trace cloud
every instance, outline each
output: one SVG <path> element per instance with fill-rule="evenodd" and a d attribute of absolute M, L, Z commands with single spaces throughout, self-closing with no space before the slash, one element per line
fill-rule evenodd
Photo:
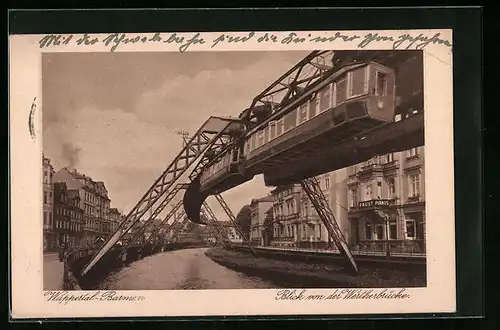
<path fill-rule="evenodd" d="M 303 56 L 302 52 L 291 55 L 269 53 L 270 55 L 249 66 L 233 70 L 225 68 L 214 70 L 201 70 L 195 76 L 179 75 L 165 81 L 161 87 L 142 94 L 135 107 L 135 112 L 140 120 L 160 124 L 172 129 L 186 129 L 192 131 L 196 130 L 209 115 L 230 116 L 238 116 L 240 112 L 249 107 L 254 97 L 258 94 L 299 60 Z"/>
<path fill-rule="evenodd" d="M 50 79 L 58 79 L 55 85 L 48 80 L 44 84 L 44 98 L 52 90 L 50 99 L 55 100 L 57 94 L 64 101 L 43 103 L 44 128 L 43 141 L 45 154 L 51 158 L 57 169 L 74 164 L 79 170 L 95 179 L 105 181 L 113 206 L 128 212 L 139 200 L 180 151 L 181 141 L 176 131 L 183 129 L 192 133 L 211 115 L 236 116 L 251 104 L 253 98 L 305 55 L 301 52 L 261 53 L 248 55 L 244 53 L 211 55 L 207 65 L 203 61 L 203 53 L 198 56 L 190 55 L 190 62 L 186 60 L 158 66 L 157 70 L 147 68 L 143 57 L 128 58 L 124 61 L 115 56 L 99 57 L 100 66 L 107 68 L 104 75 L 91 68 L 87 70 L 73 68 L 77 63 L 67 57 L 61 62 L 66 64 L 50 71 Z M 270 189 L 265 186 L 261 176 L 253 180 L 224 193 L 227 202 L 235 214 L 253 198 L 264 196 Z M 221 209 L 215 203 L 210 202 L 217 216 L 226 219 Z M 46 125 L 46 118 L 57 118 L 55 122 Z M 125 76 L 118 69 L 121 60 L 123 70 L 128 70 Z M 134 76 L 134 63 L 141 63 Z M 131 83 L 130 78 L 140 82 Z M 88 58 L 84 63 L 93 63 Z M 63 88 L 64 84 L 73 87 Z M 112 82 L 114 86 L 107 90 Z"/>

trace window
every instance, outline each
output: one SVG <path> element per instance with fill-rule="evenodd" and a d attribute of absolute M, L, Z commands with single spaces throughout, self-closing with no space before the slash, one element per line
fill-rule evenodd
<path fill-rule="evenodd" d="M 273 121 L 269 123 L 270 131 L 270 140 L 274 139 L 276 136 L 276 123 L 277 122 Z"/>
<path fill-rule="evenodd" d="M 331 107 L 331 103 L 330 101 L 331 97 L 331 93 L 330 88 L 331 90 L 331 85 L 328 85 L 321 90 L 320 95 L 321 95 L 320 102 L 320 112 L 322 112 L 326 110 Z"/>
<path fill-rule="evenodd" d="M 419 174 L 411 174 L 409 177 L 410 194 L 409 197 L 414 197 L 419 196 L 420 189 L 419 178 Z"/>
<path fill-rule="evenodd" d="M 297 118 L 297 109 L 295 109 L 284 116 L 284 130 L 285 132 L 289 130 L 290 130 L 296 126 Z"/>
<path fill-rule="evenodd" d="M 392 153 L 390 153 L 386 155 L 386 163 L 390 163 L 394 161 L 394 154 Z"/>
<path fill-rule="evenodd" d="M 302 104 L 299 109 L 299 124 L 300 124 L 308 120 L 308 106 L 307 102 L 306 102 Z"/>
<path fill-rule="evenodd" d="M 316 105 L 318 101 L 316 97 L 314 97 L 314 98 L 310 100 L 309 105 L 309 118 L 313 118 L 316 114 Z"/>
<path fill-rule="evenodd" d="M 269 141 L 269 127 L 266 127 L 264 130 L 264 143 L 270 142 Z"/>
<path fill-rule="evenodd" d="M 44 200 L 44 204 L 47 204 L 48 203 L 47 198 L 47 193 L 45 190 L 43 196 Z"/>
<path fill-rule="evenodd" d="M 321 224 L 318 224 L 318 239 L 321 240 L 322 235 L 322 231 Z"/>
<path fill-rule="evenodd" d="M 397 225 L 394 221 L 394 223 L 390 223 L 389 227 L 390 227 L 389 233 L 390 237 L 390 239 L 397 239 Z"/>
<path fill-rule="evenodd" d="M 53 219 L 53 213 L 51 212 L 49 212 L 49 220 L 48 218 L 49 222 L 49 226 L 52 227 Z"/>
<path fill-rule="evenodd" d="M 389 178 L 387 179 L 388 191 L 388 198 L 391 198 L 395 196 L 396 195 L 395 180 L 394 178 Z"/>
<path fill-rule="evenodd" d="M 347 84 L 347 80 L 344 76 L 344 78 L 340 80 L 336 83 L 336 104 L 339 104 L 345 101 L 346 100 Z"/>
<path fill-rule="evenodd" d="M 357 198 L 357 190 L 358 189 L 354 188 L 350 190 L 350 193 L 351 207 L 356 207 L 358 203 Z"/>
<path fill-rule="evenodd" d="M 366 185 L 365 196 L 365 197 L 364 201 L 368 201 L 372 199 L 372 185 L 370 184 L 368 185 Z"/>
<path fill-rule="evenodd" d="M 281 119 L 277 121 L 277 126 L 276 130 L 277 132 L 277 136 L 281 135 L 282 133 L 283 135 L 284 129 L 284 120 L 282 117 Z"/>
<path fill-rule="evenodd" d="M 406 223 L 406 238 L 409 239 L 414 239 L 415 237 L 415 221 L 413 220 L 407 220 Z"/>
<path fill-rule="evenodd" d="M 387 74 L 383 73 L 384 72 L 377 71 L 376 76 L 376 92 L 375 90 L 376 95 L 383 96 L 387 95 Z"/>
<path fill-rule="evenodd" d="M 259 147 L 263 145 L 264 143 L 264 133 L 261 129 L 258 133 L 258 142 L 257 147 Z"/>
<path fill-rule="evenodd" d="M 381 240 L 384 239 L 384 226 L 380 224 L 378 225 L 377 225 L 376 229 L 377 239 Z"/>
<path fill-rule="evenodd" d="M 330 185 L 330 179 L 331 178 L 327 177 L 325 179 L 325 185 L 326 189 L 329 189 Z"/>
<path fill-rule="evenodd" d="M 350 97 L 354 97 L 365 93 L 365 85 L 366 71 L 366 67 L 364 67 L 354 71 L 349 74 L 350 81 L 349 85 L 350 90 L 349 93 Z"/>
<path fill-rule="evenodd" d="M 412 148 L 408 150 L 408 157 L 413 157 L 418 156 L 418 149 L 416 148 Z"/>
<path fill-rule="evenodd" d="M 371 240 L 372 238 L 372 227 L 370 223 L 366 223 L 365 228 L 365 236 L 367 240 Z"/>
<path fill-rule="evenodd" d="M 47 212 L 44 212 L 43 217 L 43 221 L 44 225 L 47 225 L 48 224 L 47 219 Z"/>

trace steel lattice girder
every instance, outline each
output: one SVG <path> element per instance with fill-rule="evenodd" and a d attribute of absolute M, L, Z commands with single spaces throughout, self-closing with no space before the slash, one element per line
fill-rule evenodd
<path fill-rule="evenodd" d="M 173 216 L 174 216 L 176 211 L 179 209 L 182 204 L 181 200 L 174 205 L 174 206 L 168 213 L 162 221 L 152 230 L 151 231 L 151 236 L 145 241 L 143 245 L 147 244 L 150 240 L 154 233 L 155 234 L 162 228 L 164 224 L 167 224 L 169 219 Z M 143 226 L 137 235 L 139 238 L 145 231 L 145 227 L 147 226 Z M 175 196 L 175 194 L 174 194 L 165 205 L 163 208 L 167 205 L 167 203 L 171 201 Z M 156 220 L 156 216 L 152 221 Z M 167 200 L 166 198 L 165 201 Z"/>
<path fill-rule="evenodd" d="M 269 86 L 262 92 L 254 98 L 252 103 L 251 108 L 261 104 L 275 103 L 274 111 L 279 111 L 288 104 L 293 97 L 301 93 L 304 89 L 318 81 L 323 79 L 329 73 L 333 73 L 333 63 L 325 64 L 326 58 L 334 55 L 333 51 L 314 51 L 308 55 Z M 275 101 L 275 98 L 279 98 L 282 95 L 281 99 Z M 310 74 L 304 77 L 303 74 Z"/>
<path fill-rule="evenodd" d="M 186 224 L 189 220 L 185 214 L 183 216 L 183 221 L 181 222 L 179 227 L 178 230 L 174 231 L 172 235 L 172 239 L 174 239 L 182 230 L 185 226 Z M 173 228 L 171 229 L 176 229 L 174 228 Z"/>
<path fill-rule="evenodd" d="M 207 223 L 212 226 L 221 237 L 222 240 L 229 246 L 231 246 L 231 243 L 227 236 L 226 232 L 220 228 L 218 221 L 213 212 L 209 206 L 208 203 L 204 202 L 201 211 L 203 216 L 207 219 Z"/>
<path fill-rule="evenodd" d="M 156 220 L 159 215 L 165 208 L 173 199 L 181 189 L 185 189 L 183 184 L 178 184 L 174 189 L 165 195 L 165 197 L 161 203 L 153 212 L 148 219 L 144 223 L 134 237 L 128 243 L 124 248 L 125 249 L 132 245 L 141 235 L 143 235 L 147 228 Z"/>
<path fill-rule="evenodd" d="M 106 254 L 133 225 L 137 223 L 146 212 L 166 193 L 170 190 L 173 185 L 188 168 L 207 150 L 216 145 L 226 145 L 228 142 L 229 127 L 234 120 L 218 117 L 210 117 L 191 138 L 180 152 L 140 200 L 132 209 L 123 221 L 118 228 L 98 250 L 91 259 L 89 263 L 83 268 L 82 275 L 84 275 Z"/>
<path fill-rule="evenodd" d="M 256 257 L 256 253 L 254 249 L 244 234 L 242 229 L 239 225 L 236 220 L 236 218 L 224 199 L 220 194 L 216 194 L 215 196 L 217 200 L 230 219 L 230 220 L 233 224 L 238 232 L 238 233 L 242 238 L 243 242 L 250 248 L 251 252 Z"/>
<path fill-rule="evenodd" d="M 358 269 L 357 265 L 347 245 L 347 243 L 337 223 L 334 215 L 330 208 L 329 204 L 324 195 L 321 189 L 320 184 L 316 177 L 310 177 L 312 178 L 305 179 L 301 181 L 301 185 L 309 198 L 320 218 L 327 229 L 330 236 L 341 253 L 344 255 L 353 271 L 357 273 Z"/>

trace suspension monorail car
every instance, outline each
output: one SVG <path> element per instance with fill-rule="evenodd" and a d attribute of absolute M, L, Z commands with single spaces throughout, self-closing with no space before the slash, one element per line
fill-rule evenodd
<path fill-rule="evenodd" d="M 281 169 L 295 162 L 313 163 L 317 157 L 333 156 L 337 159 L 345 159 L 347 163 L 351 162 L 350 158 L 360 156 L 352 146 L 341 145 L 343 140 L 351 138 L 359 133 L 394 120 L 395 98 L 395 75 L 392 69 L 375 62 L 365 62 L 347 65 L 341 68 L 324 80 L 307 90 L 280 111 L 273 114 L 270 106 L 260 106 L 256 112 L 257 125 L 246 131 L 231 150 L 221 155 L 206 166 L 200 177 L 200 191 L 208 194 L 219 193 L 251 179 L 255 174 L 264 173 L 266 184 L 273 185 L 273 177 L 279 177 Z M 317 171 L 328 171 L 329 163 L 317 164 L 324 168 Z M 249 111 L 244 111 L 240 117 L 248 117 Z M 280 184 L 287 180 L 280 178 Z"/>

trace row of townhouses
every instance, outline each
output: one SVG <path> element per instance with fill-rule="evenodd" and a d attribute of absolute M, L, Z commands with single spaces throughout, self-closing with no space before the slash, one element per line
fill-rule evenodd
<path fill-rule="evenodd" d="M 115 231 L 123 219 L 123 215 L 115 208 L 110 208 L 110 201 L 104 182 L 100 181 L 95 181 L 90 177 L 83 174 L 74 169 L 63 168 L 56 172 L 49 159 L 43 156 L 43 241 L 44 251 L 54 251 L 64 244 L 73 248 L 92 246 L 98 238 L 105 238 Z"/>
<path fill-rule="evenodd" d="M 373 158 L 366 162 L 325 174 L 317 177 L 324 195 L 346 240 L 352 249 L 367 250 L 387 250 L 414 253 L 425 253 L 425 204 L 424 169 L 424 146 L 401 152 L 391 153 Z M 259 245 L 288 246 L 310 248 L 320 248 L 333 247 L 332 240 L 325 226 L 319 217 L 307 196 L 298 183 L 277 187 L 267 197 L 251 200 L 251 222 L 250 237 L 253 243 Z"/>

